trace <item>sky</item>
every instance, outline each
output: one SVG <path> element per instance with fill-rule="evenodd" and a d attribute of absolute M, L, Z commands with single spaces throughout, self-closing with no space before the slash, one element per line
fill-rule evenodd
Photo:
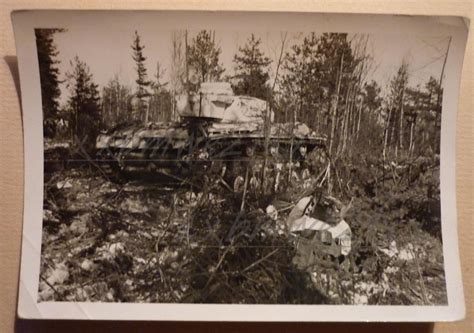
<path fill-rule="evenodd" d="M 102 89 L 114 75 L 119 75 L 120 81 L 134 89 L 136 76 L 135 64 L 132 58 L 132 51 L 131 46 L 134 36 L 135 30 L 130 28 L 116 29 L 90 29 L 72 26 L 66 32 L 55 34 L 55 42 L 59 50 L 58 60 L 61 80 L 65 80 L 65 73 L 72 70 L 71 61 L 76 55 L 89 66 L 95 83 Z M 377 81 L 383 89 L 388 85 L 391 77 L 395 74 L 403 59 L 409 63 L 409 86 L 424 85 L 431 75 L 439 80 L 448 44 L 449 37 L 443 36 L 419 36 L 411 34 L 394 34 L 369 34 L 368 49 L 374 60 L 373 69 L 368 78 Z M 252 32 L 262 40 L 262 50 L 273 62 L 270 69 L 272 82 L 276 70 L 283 32 L 279 31 L 247 31 L 243 29 L 238 31 L 216 30 L 215 35 L 216 41 L 221 49 L 220 61 L 226 70 L 225 74 L 233 74 L 233 58 L 239 47 L 243 45 Z M 151 30 L 143 29 L 138 32 L 145 47 L 144 52 L 149 79 L 153 77 L 156 72 L 157 61 L 164 70 L 164 81 L 169 80 L 172 46 L 172 30 Z M 290 48 L 292 44 L 299 42 L 305 34 L 300 32 L 289 32 L 285 50 Z M 66 103 L 68 96 L 66 84 L 62 82 L 60 104 Z M 188 40 L 190 41 L 197 31 L 189 31 Z"/>

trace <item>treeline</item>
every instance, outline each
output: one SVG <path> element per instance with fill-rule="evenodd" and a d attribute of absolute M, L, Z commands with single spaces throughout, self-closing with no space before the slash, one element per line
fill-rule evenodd
<path fill-rule="evenodd" d="M 283 72 L 280 93 L 275 97 L 275 107 L 281 121 L 299 121 L 307 124 L 318 132 L 326 134 L 329 139 L 329 151 L 333 156 L 352 151 L 347 149 L 355 145 L 370 147 L 373 153 L 380 149 L 384 157 L 388 155 L 411 154 L 429 149 L 439 151 L 440 119 L 442 100 L 442 90 L 439 82 L 431 76 L 424 86 L 408 87 L 409 65 L 402 59 L 399 69 L 393 75 L 386 93 L 382 95 L 382 88 L 377 82 L 367 79 L 374 66 L 374 60 L 367 50 L 369 35 L 357 35 L 350 38 L 347 34 L 326 33 L 321 35 L 312 33 L 304 38 L 301 44 L 293 45 L 283 61 Z"/>
<path fill-rule="evenodd" d="M 110 128 L 123 124 L 176 120 L 175 95 L 197 90 L 201 82 L 214 81 L 229 81 L 236 94 L 248 95 L 267 100 L 275 116 L 275 122 L 303 122 L 315 131 L 328 137 L 328 150 L 332 157 L 347 153 L 352 154 L 354 146 L 367 147 L 389 160 L 423 154 L 427 151 L 439 152 L 439 142 L 442 96 L 442 72 L 439 79 L 432 77 L 422 86 L 409 87 L 410 65 L 401 58 L 399 68 L 392 76 L 389 87 L 385 89 L 369 78 L 376 63 L 368 50 L 369 36 L 340 33 L 309 34 L 291 46 L 286 34 L 282 34 L 281 43 L 273 68 L 277 70 L 270 76 L 272 61 L 262 50 L 262 40 L 251 34 L 234 56 L 232 69 L 225 69 L 220 61 L 221 50 L 213 31 L 202 30 L 190 39 L 186 31 L 173 32 L 171 40 L 172 61 L 164 82 L 165 71 L 158 61 L 154 74 L 148 74 L 146 48 L 137 31 L 131 41 L 130 60 L 135 63 L 136 75 L 135 85 L 131 87 L 121 84 L 119 75 L 114 75 L 105 87 L 98 88 L 87 65 L 77 56 L 72 62 L 66 76 L 69 98 L 64 106 L 59 105 L 59 89 L 58 50 L 54 42 L 54 35 L 65 31 L 58 29 L 36 29 L 36 35 L 41 81 L 45 138 L 61 137 L 88 142 L 92 145 L 99 130 Z"/>

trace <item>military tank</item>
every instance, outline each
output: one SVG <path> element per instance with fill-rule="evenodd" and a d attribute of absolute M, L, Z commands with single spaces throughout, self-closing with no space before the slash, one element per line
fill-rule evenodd
<path fill-rule="evenodd" d="M 269 109 L 266 101 L 248 96 L 238 96 L 233 93 L 230 84 L 221 82 L 207 82 L 201 84 L 200 89 L 195 94 L 183 94 L 176 99 L 176 108 L 180 121 L 172 122 L 152 122 L 139 126 L 127 126 L 114 129 L 97 137 L 96 145 L 98 158 L 111 170 L 130 173 L 143 172 L 183 179 L 190 175 L 206 174 L 216 172 L 230 183 L 235 191 L 239 186 L 244 174 L 250 172 L 254 178 L 262 163 L 267 163 L 268 167 L 273 168 L 291 163 L 295 168 L 304 161 L 310 152 L 317 148 L 324 149 L 326 141 L 325 136 L 318 136 L 303 123 L 274 123 L 273 114 Z M 269 120 L 270 125 L 265 126 L 265 119 Z"/>

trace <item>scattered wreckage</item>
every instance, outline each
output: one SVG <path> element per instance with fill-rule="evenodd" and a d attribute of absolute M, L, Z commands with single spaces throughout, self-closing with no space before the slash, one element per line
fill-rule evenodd
<path fill-rule="evenodd" d="M 201 83 L 198 93 L 181 95 L 176 100 L 176 106 L 180 121 L 168 123 L 149 123 L 145 125 L 114 129 L 98 136 L 96 143 L 98 157 L 114 171 L 145 171 L 177 176 L 197 174 L 201 171 L 216 170 L 220 173 L 227 175 L 230 182 L 238 187 L 249 163 L 261 163 L 266 157 L 272 161 L 271 165 L 276 165 L 278 161 L 302 161 L 316 148 L 324 149 L 326 138 L 315 134 L 303 123 L 274 123 L 266 129 L 264 119 L 274 119 L 266 101 L 254 97 L 234 95 L 230 83 L 214 82 Z M 260 169 L 252 165 L 251 170 Z"/>
<path fill-rule="evenodd" d="M 296 236 L 296 254 L 292 261 L 298 269 L 304 270 L 309 272 L 313 271 L 315 267 L 324 266 L 337 268 L 337 264 L 345 262 L 347 264 L 349 260 L 345 260 L 351 250 L 351 239 L 352 233 L 349 224 L 344 220 L 344 216 L 350 208 L 351 204 L 345 206 L 338 200 L 330 196 L 324 195 L 320 192 L 315 193 L 315 194 L 301 198 L 295 205 L 287 218 L 286 225 L 290 234 Z"/>

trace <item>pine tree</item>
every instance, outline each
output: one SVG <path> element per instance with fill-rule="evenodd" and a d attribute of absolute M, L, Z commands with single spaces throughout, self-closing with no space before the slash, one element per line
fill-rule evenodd
<path fill-rule="evenodd" d="M 59 52 L 55 43 L 54 42 L 54 36 L 56 33 L 63 32 L 63 29 L 35 29 L 36 42 L 38 59 L 40 74 L 41 91 L 43 115 L 44 120 L 43 125 L 44 136 L 50 138 L 54 136 L 56 132 L 56 128 L 55 121 L 57 120 L 59 108 L 59 104 L 58 99 L 60 95 L 59 82 L 59 72 L 58 65 L 60 62 L 57 58 Z"/>
<path fill-rule="evenodd" d="M 429 95 L 429 102 L 433 111 L 437 112 L 441 112 L 443 90 L 438 81 L 432 76 L 431 75 L 428 81 L 425 86 L 426 89 Z"/>
<path fill-rule="evenodd" d="M 285 74 L 282 79 L 282 89 L 286 98 L 285 104 L 291 104 L 290 108 L 296 109 L 298 121 L 302 121 L 316 128 L 320 128 L 320 122 L 324 124 L 323 129 L 328 127 L 332 120 L 330 116 L 339 104 L 344 104 L 349 82 L 354 70 L 354 59 L 350 45 L 347 39 L 347 34 L 331 33 L 320 35 L 312 33 L 303 39 L 302 43 L 293 45 L 285 57 L 283 68 Z M 339 91 L 337 91 L 339 81 Z"/>
<path fill-rule="evenodd" d="M 67 85 L 70 94 L 68 104 L 70 112 L 70 129 L 73 142 L 77 144 L 81 142 L 87 150 L 94 147 L 96 137 L 101 126 L 100 101 L 98 87 L 93 81 L 93 77 L 86 63 L 82 61 L 76 56 L 71 62 L 72 72 L 66 72 L 67 81 Z"/>
<path fill-rule="evenodd" d="M 169 82 L 162 82 L 165 72 L 166 71 L 162 70 L 159 62 L 157 62 L 156 71 L 154 76 L 154 80 L 151 84 L 153 91 L 149 104 L 149 108 L 150 120 L 155 121 L 168 121 L 172 119 L 172 97 L 166 88 Z"/>
<path fill-rule="evenodd" d="M 239 54 L 234 55 L 235 73 L 236 71 L 235 78 L 238 81 L 233 85 L 233 89 L 236 94 L 252 96 L 263 99 L 267 99 L 270 87 L 266 84 L 269 79 L 268 67 L 271 63 L 270 58 L 266 57 L 260 49 L 261 41 L 260 39 L 256 39 L 254 34 L 251 35 L 244 47 L 239 47 Z"/>
<path fill-rule="evenodd" d="M 143 53 L 145 46 L 141 44 L 141 40 L 139 35 L 137 31 L 135 31 L 135 35 L 133 43 L 131 46 L 133 51 L 132 57 L 136 64 L 137 78 L 136 82 L 137 86 L 137 91 L 136 96 L 138 99 L 138 107 L 139 117 L 143 119 L 146 123 L 148 120 L 148 104 L 147 100 L 150 96 L 150 93 L 148 89 L 151 83 L 147 78 L 147 71 L 145 66 L 145 62 L 146 58 Z"/>
<path fill-rule="evenodd" d="M 215 43 L 214 33 L 209 32 L 202 29 L 192 41 L 191 45 L 188 46 L 188 67 L 192 76 L 189 89 L 196 90 L 202 82 L 218 81 L 225 70 L 219 62 L 219 57 L 221 53 L 221 49 Z"/>

